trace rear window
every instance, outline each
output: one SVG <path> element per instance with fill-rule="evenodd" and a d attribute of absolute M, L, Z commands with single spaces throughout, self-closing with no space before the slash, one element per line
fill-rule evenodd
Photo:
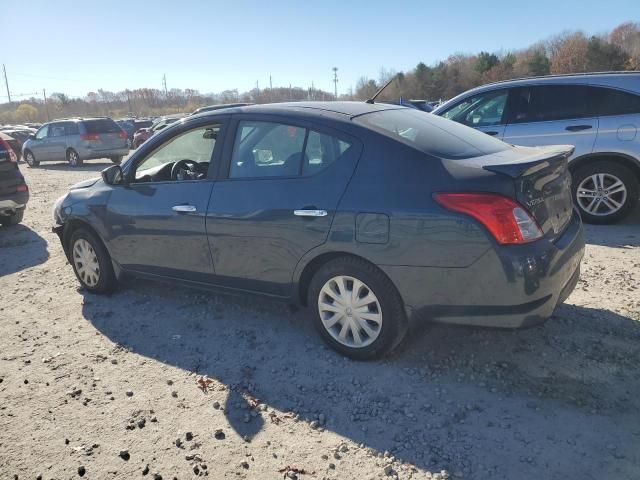
<path fill-rule="evenodd" d="M 507 144 L 474 129 L 432 114 L 411 109 L 398 109 L 375 112 L 356 117 L 355 121 L 380 133 L 432 155 L 448 159 L 463 159 L 496 153 L 510 148 Z"/>
<path fill-rule="evenodd" d="M 616 115 L 635 114 L 640 113 L 640 95 L 635 95 L 630 93 L 612 89 L 599 87 L 589 87 L 589 94 L 590 106 L 594 115 L 601 116 Z"/>
<path fill-rule="evenodd" d="M 87 133 L 119 133 L 122 129 L 111 119 L 98 119 L 94 120 L 86 120 L 82 122 Z"/>

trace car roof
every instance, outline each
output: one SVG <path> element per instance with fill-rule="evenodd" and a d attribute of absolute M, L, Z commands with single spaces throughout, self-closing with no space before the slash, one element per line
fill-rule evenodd
<path fill-rule="evenodd" d="M 542 85 L 549 84 L 573 84 L 601 86 L 606 86 L 640 93 L 640 71 L 627 71 L 619 72 L 607 72 L 585 73 L 554 75 L 521 78 L 506 80 L 485 84 L 466 91 L 445 102 L 434 110 L 436 114 L 443 110 L 443 107 L 451 104 L 460 99 L 472 94 L 482 93 L 482 92 L 520 86 Z"/>
<path fill-rule="evenodd" d="M 326 117 L 331 117 L 335 119 L 348 120 L 366 114 L 379 111 L 409 108 L 407 107 L 378 103 L 372 103 L 349 101 L 318 102 L 308 101 L 303 102 L 290 102 L 252 105 L 241 107 L 232 107 L 221 110 L 217 110 L 205 112 L 193 116 L 196 117 L 201 117 L 213 115 L 222 115 L 232 113 L 254 113 L 280 115 L 286 114 L 291 115 Z"/>

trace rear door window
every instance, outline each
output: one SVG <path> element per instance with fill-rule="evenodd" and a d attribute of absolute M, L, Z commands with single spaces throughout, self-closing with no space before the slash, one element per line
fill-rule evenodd
<path fill-rule="evenodd" d="M 589 116 L 587 105 L 588 91 L 587 86 L 577 85 L 545 85 L 517 88 L 514 93 L 511 122 L 516 123 L 524 123 L 574 119 Z"/>
<path fill-rule="evenodd" d="M 238 128 L 230 167 L 229 178 L 289 177 L 303 175 L 312 175 L 323 170 L 340 158 L 350 148 L 351 143 L 327 134 L 301 127 L 271 122 L 249 121 L 241 121 Z"/>
<path fill-rule="evenodd" d="M 87 133 L 119 133 L 122 129 L 111 119 L 96 119 L 92 120 L 87 120 L 83 121 L 84 127 Z"/>
<path fill-rule="evenodd" d="M 66 135 L 65 130 L 65 124 L 63 123 L 55 123 L 49 125 L 49 132 L 48 134 L 49 138 L 62 137 Z"/>
<path fill-rule="evenodd" d="M 589 94 L 590 108 L 594 116 L 604 116 L 617 115 L 636 114 L 640 113 L 640 95 L 604 87 L 589 87 Z"/>
<path fill-rule="evenodd" d="M 78 125 L 74 122 L 66 122 L 65 125 L 66 134 L 69 135 L 74 135 L 79 134 Z"/>

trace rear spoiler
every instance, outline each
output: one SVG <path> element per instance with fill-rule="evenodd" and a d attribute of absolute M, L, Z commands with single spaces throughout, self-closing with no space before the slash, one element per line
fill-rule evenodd
<path fill-rule="evenodd" d="M 574 151 L 575 147 L 566 145 L 543 148 L 536 148 L 534 154 L 526 156 L 518 161 L 492 165 L 486 165 L 482 167 L 485 170 L 506 175 L 512 178 L 516 178 L 531 175 L 550 166 L 559 161 L 566 161 Z"/>

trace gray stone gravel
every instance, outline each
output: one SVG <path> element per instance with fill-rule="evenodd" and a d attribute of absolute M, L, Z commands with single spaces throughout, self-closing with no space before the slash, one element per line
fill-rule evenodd
<path fill-rule="evenodd" d="M 0 463 L 0 478 L 76 478 L 81 473 L 87 478 L 192 478 L 197 467 L 199 477 L 261 479 L 282 478 L 286 466 L 297 478 L 418 479 L 638 479 L 640 470 L 640 375 L 640 293 L 640 214 L 623 225 L 587 228 L 588 245 L 580 281 L 575 292 L 546 325 L 522 331 L 485 330 L 434 325 L 416 329 L 397 353 L 379 362 L 352 362 L 323 347 L 302 310 L 292 312 L 287 306 L 252 297 L 228 297 L 133 279 L 112 296 L 100 297 L 81 291 L 50 227 L 50 207 L 70 184 L 96 175 L 108 162 L 92 161 L 77 171 L 55 163 L 24 170 L 33 195 L 22 226 L 0 230 Z M 125 463 L 118 451 L 128 449 L 131 458 Z M 297 474 L 293 467 L 316 474 Z"/>

